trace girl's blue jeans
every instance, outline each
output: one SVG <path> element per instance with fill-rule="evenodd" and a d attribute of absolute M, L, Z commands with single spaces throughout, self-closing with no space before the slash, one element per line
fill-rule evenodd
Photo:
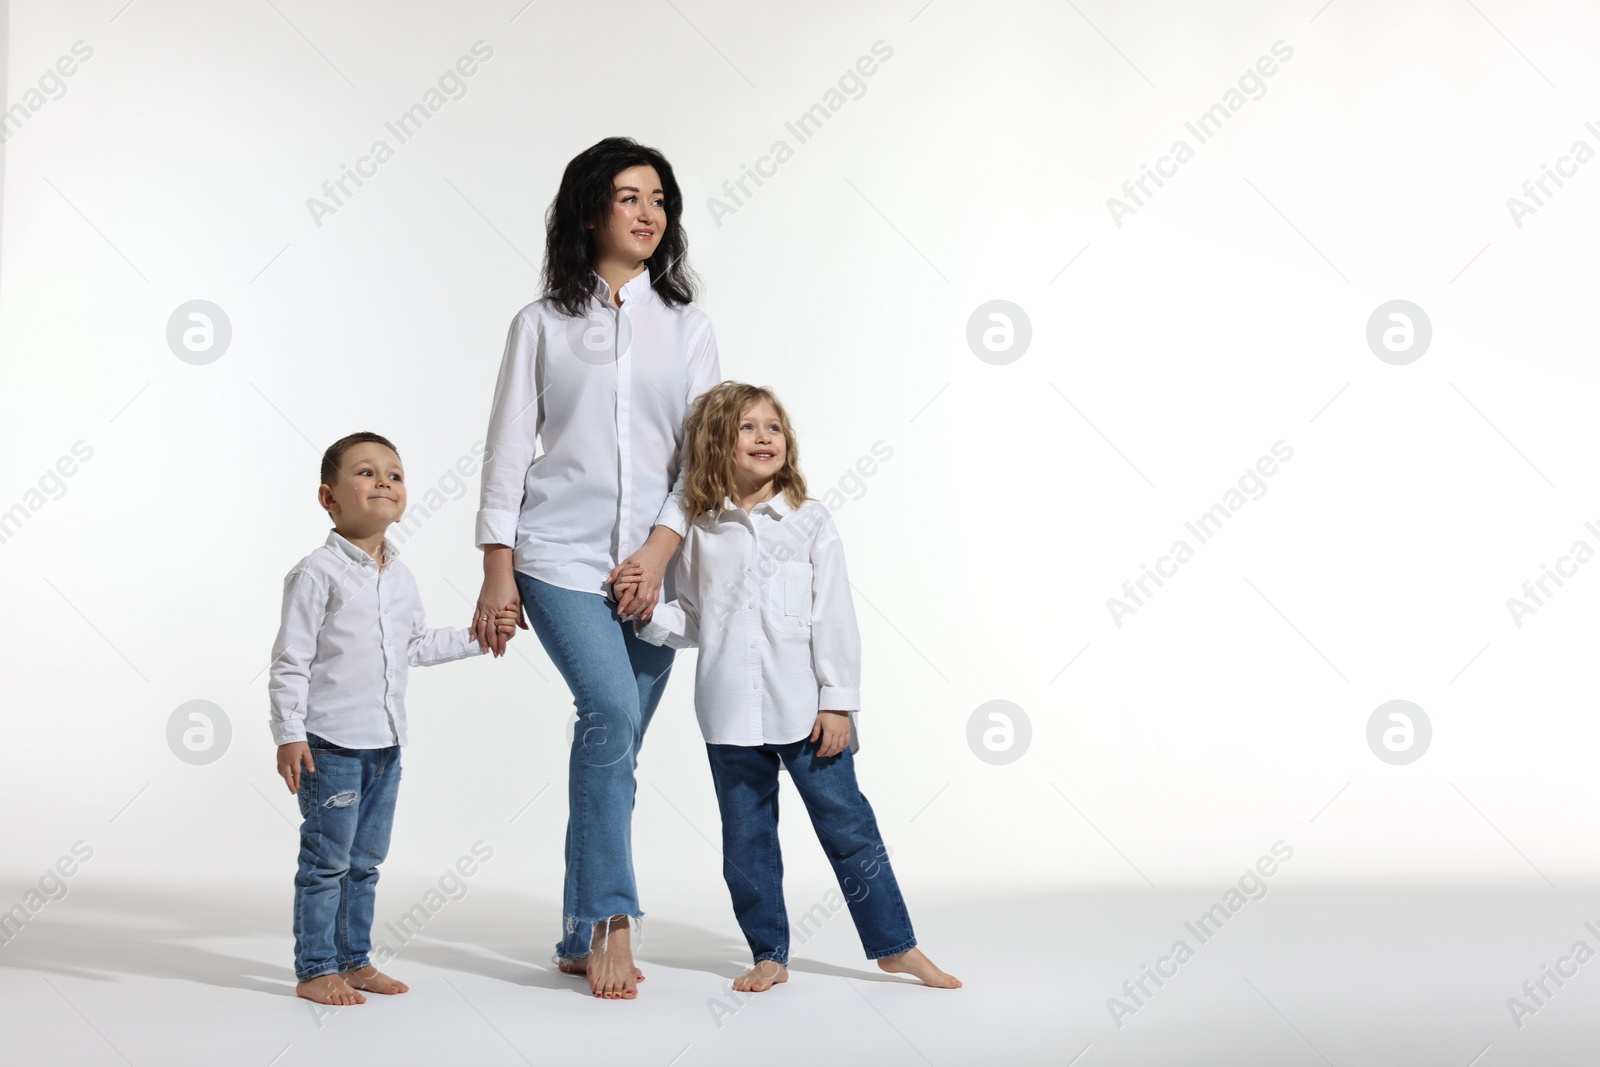
<path fill-rule="evenodd" d="M 588 955 L 594 925 L 616 916 L 641 917 L 631 852 L 631 822 L 636 790 L 635 774 L 641 741 L 664 691 L 675 650 L 646 643 L 635 635 L 633 621 L 618 618 L 613 604 L 600 594 L 569 590 L 518 572 L 514 574 L 528 621 L 573 694 L 579 716 L 569 756 L 569 813 L 565 844 L 564 931 L 555 953 L 570 960 Z"/>
<path fill-rule="evenodd" d="M 858 788 L 850 749 L 825 759 L 818 755 L 818 743 L 805 739 L 790 744 L 750 746 L 711 744 L 706 745 L 721 815 L 725 877 L 737 918 L 756 962 L 768 959 L 787 965 L 790 948 L 789 930 L 782 888 L 783 869 L 778 836 L 779 762 L 787 769 L 833 869 L 868 959 L 877 959 L 909 951 L 917 942 L 870 804 Z M 824 898 L 801 914 L 798 924 L 803 945 L 842 905 Z"/>
<path fill-rule="evenodd" d="M 297 797 L 303 820 L 294 898 L 295 970 L 298 981 L 368 966 L 378 869 L 388 850 L 401 769 L 401 750 L 398 745 L 377 749 L 346 749 L 311 734 L 307 738 L 316 770 L 303 772 Z"/>

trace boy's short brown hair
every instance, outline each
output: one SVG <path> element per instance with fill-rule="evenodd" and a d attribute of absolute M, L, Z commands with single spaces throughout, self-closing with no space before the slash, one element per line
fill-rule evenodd
<path fill-rule="evenodd" d="M 347 436 L 337 441 L 326 450 L 321 461 L 320 484 L 332 487 L 336 485 L 344 455 L 350 448 L 363 443 L 374 443 L 382 445 L 399 455 L 398 450 L 387 438 L 372 432 L 358 432 Z"/>

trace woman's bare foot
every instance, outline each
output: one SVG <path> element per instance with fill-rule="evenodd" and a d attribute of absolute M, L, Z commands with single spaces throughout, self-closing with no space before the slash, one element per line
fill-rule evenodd
<path fill-rule="evenodd" d="M 296 996 L 319 1003 L 331 1005 L 349 1005 L 365 1003 L 366 998 L 358 991 L 350 986 L 340 974 L 330 974 L 297 983 Z"/>
<path fill-rule="evenodd" d="M 776 985 L 787 981 L 788 975 L 787 966 L 769 959 L 757 962 L 752 968 L 733 981 L 732 988 L 738 991 L 757 992 L 765 991 Z"/>
<path fill-rule="evenodd" d="M 569 973 L 584 973 L 588 978 L 593 996 L 605 999 L 634 999 L 637 994 L 637 982 L 643 977 L 635 966 L 631 951 L 631 932 L 629 918 L 624 915 L 611 917 L 608 923 L 595 923 L 591 938 L 591 953 L 586 957 L 562 961 L 561 969 Z"/>
<path fill-rule="evenodd" d="M 892 956 L 881 958 L 877 961 L 880 968 L 887 972 L 908 974 L 918 979 L 929 986 L 939 988 L 959 988 L 963 985 L 960 980 L 942 971 L 917 948 L 913 948 L 905 952 Z"/>
<path fill-rule="evenodd" d="M 383 974 L 374 965 L 361 969 L 354 969 L 344 972 L 343 976 L 349 985 L 355 989 L 388 995 L 407 992 L 409 988 L 406 984 Z"/>
<path fill-rule="evenodd" d="M 585 975 L 587 968 L 587 963 L 590 957 L 575 958 L 557 957 L 558 970 L 562 973 L 572 975 Z M 642 981 L 646 978 L 636 965 L 634 971 L 636 981 Z"/>

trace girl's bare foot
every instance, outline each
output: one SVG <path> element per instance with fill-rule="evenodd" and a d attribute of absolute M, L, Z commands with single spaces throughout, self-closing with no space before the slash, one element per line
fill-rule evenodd
<path fill-rule="evenodd" d="M 354 969 L 344 972 L 343 976 L 349 985 L 355 989 L 368 991 L 380 994 L 395 994 L 407 992 L 409 988 L 406 984 L 383 974 L 374 966 L 370 965 L 362 969 Z"/>
<path fill-rule="evenodd" d="M 338 974 L 330 974 L 297 983 L 296 996 L 319 1003 L 331 1005 L 349 1005 L 365 1003 L 365 997 L 345 981 L 344 977 Z"/>
<path fill-rule="evenodd" d="M 892 956 L 881 958 L 877 961 L 881 969 L 891 973 L 904 973 L 913 976 L 929 986 L 939 988 L 959 988 L 963 985 L 960 980 L 942 971 L 917 948 L 913 948 L 905 952 Z"/>
<path fill-rule="evenodd" d="M 637 982 L 643 977 L 635 966 L 631 951 L 631 934 L 629 918 L 625 915 L 613 916 L 607 923 L 594 923 L 591 939 L 591 953 L 583 958 L 562 961 L 560 968 L 568 973 L 578 973 L 580 969 L 588 978 L 593 996 L 605 999 L 634 999 L 637 994 Z"/>
<path fill-rule="evenodd" d="M 787 981 L 788 975 L 787 966 L 769 959 L 757 962 L 752 968 L 733 981 L 732 988 L 739 991 L 756 992 L 766 991 L 773 986 Z"/>

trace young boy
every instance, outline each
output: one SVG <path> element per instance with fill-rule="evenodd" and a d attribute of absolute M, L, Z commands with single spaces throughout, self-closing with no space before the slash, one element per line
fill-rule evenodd
<path fill-rule="evenodd" d="M 385 533 L 406 509 L 406 493 L 400 456 L 384 437 L 363 431 L 338 440 L 323 455 L 318 500 L 335 524 L 324 545 L 303 559 L 286 576 L 281 620 L 269 673 L 270 723 L 277 748 L 277 768 L 304 815 L 294 900 L 296 995 L 333 1006 L 365 1003 L 364 991 L 386 994 L 406 993 L 408 986 L 379 972 L 369 959 L 377 868 L 386 855 L 401 770 L 400 749 L 407 743 L 405 701 L 408 668 L 451 661 L 486 652 L 462 627 L 427 628 L 416 582 Z M 516 633 L 516 611 L 507 609 L 496 618 L 496 629 L 508 639 Z"/>
<path fill-rule="evenodd" d="M 754 966 L 732 983 L 735 990 L 758 992 L 788 980 L 789 939 L 778 836 L 779 766 L 786 767 L 834 870 L 867 956 L 887 972 L 908 974 L 935 988 L 959 988 L 962 982 L 939 969 L 919 948 L 872 809 L 856 784 L 853 721 L 860 706 L 860 643 L 840 538 L 826 505 L 807 496 L 789 419 L 770 390 L 724 381 L 699 397 L 686 421 L 687 462 L 685 509 L 691 518 L 675 564 L 676 600 L 655 606 L 649 620 L 634 623 L 640 639 L 677 648 L 698 647 L 695 710 L 704 736 L 722 821 L 724 875 L 738 920 L 754 957 Z M 636 585 L 643 567 L 630 563 L 612 572 L 620 590 Z"/>

